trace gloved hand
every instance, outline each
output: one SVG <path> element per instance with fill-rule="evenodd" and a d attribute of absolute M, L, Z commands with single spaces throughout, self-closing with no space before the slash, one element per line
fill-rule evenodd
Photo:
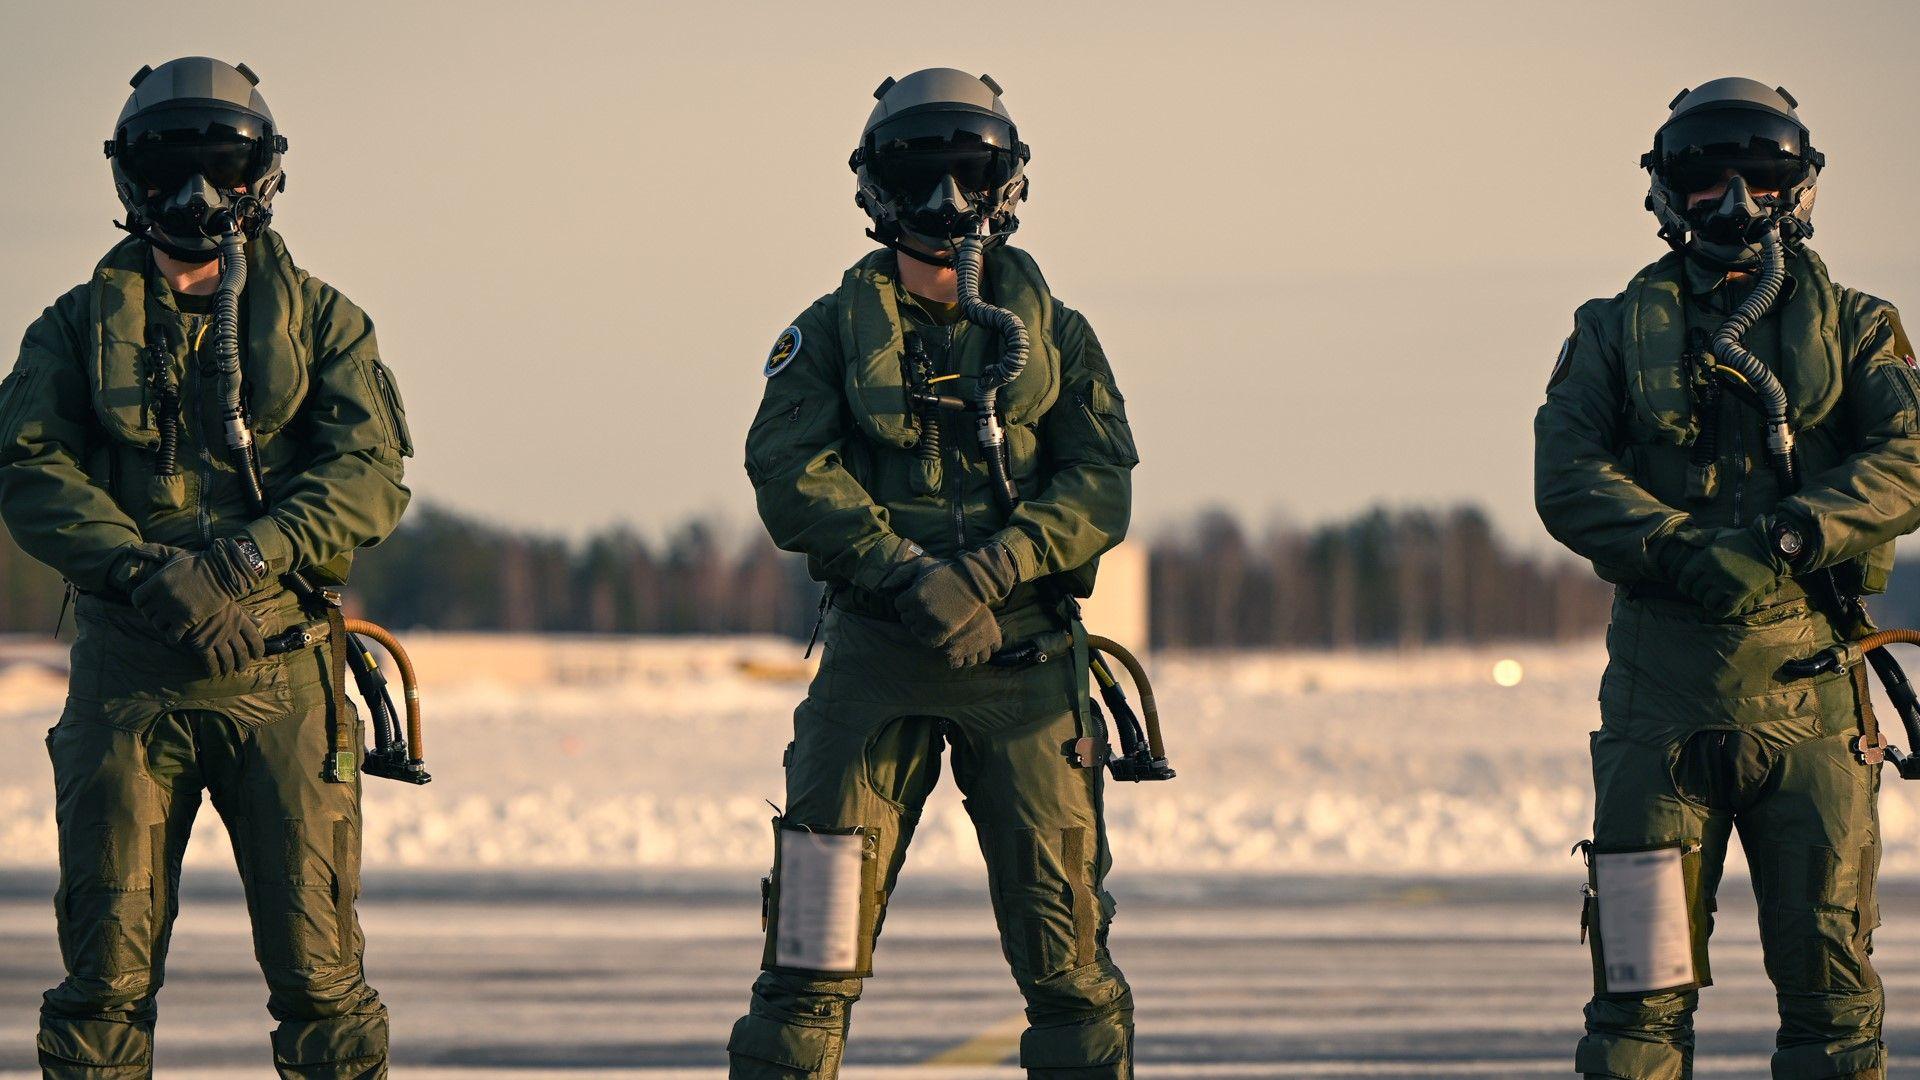
<path fill-rule="evenodd" d="M 1703 544 L 1679 561 L 1675 585 L 1717 619 L 1751 613 L 1763 598 L 1776 589 L 1789 568 L 1772 550 L 1766 538 L 1766 523 L 1764 519 L 1747 528 L 1708 530 Z"/>
<path fill-rule="evenodd" d="M 912 554 L 903 561 L 895 563 L 886 573 L 875 588 L 881 596 L 890 601 L 895 599 L 927 573 L 941 564 L 941 560 L 928 556 L 916 545 L 908 545 Z"/>
<path fill-rule="evenodd" d="M 115 559 L 108 573 L 108 590 L 124 599 L 129 599 L 133 590 L 155 571 L 178 555 L 185 554 L 180 549 L 161 544 L 141 543 L 127 545 Z"/>
<path fill-rule="evenodd" d="M 181 552 L 135 587 L 131 596 L 134 606 L 162 633 L 198 653 L 210 674 L 223 677 L 235 674 L 265 656 L 265 640 L 252 616 L 237 603 L 265 577 L 266 569 L 256 547 L 243 538 L 222 538 L 200 553 Z"/>
<path fill-rule="evenodd" d="M 961 668 L 985 662 L 1001 644 L 1001 634 L 991 608 L 1003 602 L 1018 582 L 1018 572 L 1011 553 L 1004 545 L 996 542 L 951 561 L 937 561 L 894 600 L 903 623 L 920 641 L 943 652 L 950 668 Z"/>

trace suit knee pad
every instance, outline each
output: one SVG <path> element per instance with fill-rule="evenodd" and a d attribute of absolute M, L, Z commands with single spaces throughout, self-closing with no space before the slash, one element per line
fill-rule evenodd
<path fill-rule="evenodd" d="M 772 1018 L 751 1013 L 740 1018 L 733 1027 L 727 1046 L 730 1062 L 729 1076 L 738 1080 L 803 1080 L 823 1071 L 830 1060 L 838 1058 L 841 1035 L 838 1028 L 784 1023 Z"/>
<path fill-rule="evenodd" d="M 1124 1080 L 1131 1076 L 1133 1030 L 1130 1013 L 1123 1017 L 1116 1013 L 1086 1023 L 1064 1026 L 1027 1028 L 1021 1039 L 1019 1061 L 1030 1077 L 1059 1077 L 1064 1080 Z"/>
<path fill-rule="evenodd" d="M 150 1072 L 153 1038 L 151 1024 L 51 1017 L 43 1015 L 37 1042 L 38 1061 L 45 1076 L 62 1080 L 143 1080 Z"/>
<path fill-rule="evenodd" d="M 310 1076 L 317 1078 L 353 1077 L 383 1075 L 388 1052 L 388 1019 L 382 1007 L 372 1013 L 338 1016 L 320 1020 L 283 1022 L 271 1035 L 275 1061 L 282 1076 Z"/>

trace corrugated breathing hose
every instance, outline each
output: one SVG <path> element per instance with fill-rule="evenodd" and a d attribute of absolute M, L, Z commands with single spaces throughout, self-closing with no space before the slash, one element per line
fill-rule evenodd
<path fill-rule="evenodd" d="M 1002 349 L 1001 355 L 980 374 L 975 397 L 976 425 L 978 439 L 992 479 L 994 495 L 1003 508 L 1010 511 L 1020 500 L 1008 466 L 1005 432 L 998 413 L 998 391 L 1015 380 L 1025 368 L 1031 348 L 1027 327 L 1014 312 L 986 302 L 980 292 L 989 225 L 983 216 L 979 230 L 963 239 L 956 252 L 957 297 L 967 321 L 998 334 Z"/>

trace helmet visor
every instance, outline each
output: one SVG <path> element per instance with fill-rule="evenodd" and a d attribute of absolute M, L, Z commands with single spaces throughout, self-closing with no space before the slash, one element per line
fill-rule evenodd
<path fill-rule="evenodd" d="M 262 173 L 273 155 L 265 122 L 255 115 L 234 110 L 174 110 L 131 120 L 119 134 L 117 156 L 127 176 L 152 191 L 174 191 L 196 175 L 204 176 L 214 187 L 229 190 L 247 186 Z"/>
<path fill-rule="evenodd" d="M 924 196 L 949 176 L 967 193 L 985 193 L 997 189 L 1017 175 L 1022 164 L 1013 127 L 1000 117 L 964 112 L 926 112 L 890 120 L 876 127 L 870 136 L 868 169 L 877 181 L 896 194 L 910 198 Z"/>
<path fill-rule="evenodd" d="M 1698 112 L 1672 120 L 1658 133 L 1659 167 L 1666 181 L 1677 191 L 1688 194 L 1714 187 L 1727 178 L 1729 172 L 1741 174 L 1753 188 L 1784 191 L 1804 181 L 1812 168 L 1805 130 L 1789 118 L 1756 109 L 1721 109 Z"/>

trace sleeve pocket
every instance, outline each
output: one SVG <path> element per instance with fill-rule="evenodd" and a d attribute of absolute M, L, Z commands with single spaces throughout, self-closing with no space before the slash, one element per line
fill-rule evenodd
<path fill-rule="evenodd" d="M 22 365 L 0 383 L 0 456 L 4 455 L 6 448 L 18 438 L 25 421 L 28 403 L 32 399 L 35 387 L 43 377 L 43 372 L 36 366 Z"/>
<path fill-rule="evenodd" d="M 1082 405 L 1096 429 L 1106 441 L 1117 462 L 1131 467 L 1139 462 L 1137 447 L 1125 410 L 1124 398 L 1119 391 L 1102 380 L 1096 379 L 1089 383 Z"/>
<path fill-rule="evenodd" d="M 380 418 L 386 433 L 388 445 L 406 458 L 414 455 L 414 447 L 407 422 L 405 409 L 394 378 L 389 368 L 375 356 L 365 359 L 365 369 L 372 399 L 371 408 Z"/>

